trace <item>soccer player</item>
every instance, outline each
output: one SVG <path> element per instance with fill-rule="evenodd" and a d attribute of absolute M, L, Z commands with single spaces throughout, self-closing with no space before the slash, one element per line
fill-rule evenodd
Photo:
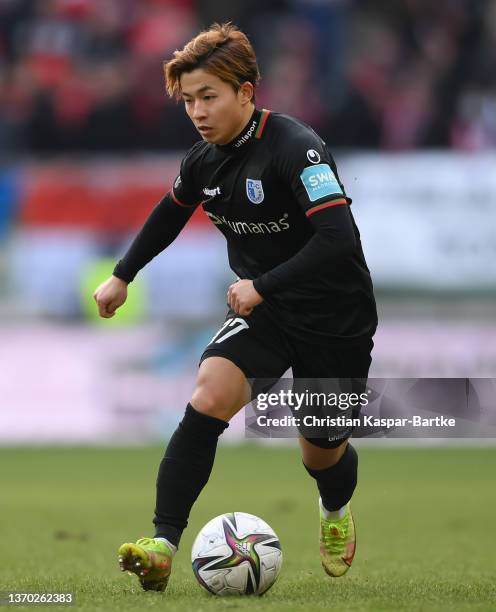
<path fill-rule="evenodd" d="M 184 102 L 186 112 L 203 139 L 187 152 L 171 191 L 158 203 L 111 277 L 97 288 L 94 295 L 101 317 L 110 318 L 126 299 L 128 285 L 146 264 L 173 242 L 199 205 L 227 239 L 229 265 L 239 279 L 229 287 L 226 298 L 230 308 L 224 323 L 201 356 L 196 386 L 184 416 L 170 440 L 158 471 L 154 537 L 123 544 L 118 551 L 121 569 L 136 573 L 144 590 L 165 590 L 172 562 L 191 509 L 210 476 L 218 440 L 232 418 L 250 399 L 247 378 L 279 379 L 290 366 L 294 377 L 367 379 L 377 318 L 371 279 L 347 197 L 334 162 L 321 138 L 309 126 L 291 117 L 255 107 L 255 90 L 260 77 L 254 50 L 245 35 L 231 24 L 214 25 L 194 38 L 164 66 L 167 91 Z M 355 553 L 355 530 L 349 503 L 357 482 L 357 453 L 348 441 L 352 430 L 343 429 L 320 438 L 299 436 L 303 464 L 320 492 L 320 555 L 325 572 L 339 577 L 349 569 Z"/>

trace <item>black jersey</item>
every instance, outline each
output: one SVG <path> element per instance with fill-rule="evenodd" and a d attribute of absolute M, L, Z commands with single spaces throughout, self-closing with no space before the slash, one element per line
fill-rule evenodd
<path fill-rule="evenodd" d="M 363 254 L 359 233 L 349 207 L 351 203 L 339 178 L 336 166 L 323 141 L 310 127 L 289 116 L 257 109 L 241 134 L 227 145 L 215 145 L 202 141 L 195 144 L 185 156 L 169 197 L 162 202 L 161 218 L 156 211 L 154 223 L 168 223 L 167 238 L 162 225 L 160 244 L 150 252 L 151 228 L 147 235 L 147 254 L 135 244 L 113 272 L 125 280 L 131 280 L 139 268 L 175 238 L 196 207 L 201 206 L 210 219 L 226 238 L 230 268 L 240 278 L 254 280 L 254 285 L 288 333 L 311 342 L 325 343 L 373 335 L 377 321 L 371 278 Z"/>

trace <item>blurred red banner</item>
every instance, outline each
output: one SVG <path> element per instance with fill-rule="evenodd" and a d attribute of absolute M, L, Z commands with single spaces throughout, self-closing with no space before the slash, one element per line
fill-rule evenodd
<path fill-rule="evenodd" d="M 106 160 L 82 162 L 58 161 L 27 166 L 24 174 L 19 219 L 24 226 L 48 227 L 70 226 L 84 229 L 122 233 L 133 231 L 141 226 L 155 205 L 169 189 L 178 172 L 180 158 L 126 160 L 119 162 Z M 210 222 L 202 210 L 197 210 L 188 225 L 212 227 Z"/>

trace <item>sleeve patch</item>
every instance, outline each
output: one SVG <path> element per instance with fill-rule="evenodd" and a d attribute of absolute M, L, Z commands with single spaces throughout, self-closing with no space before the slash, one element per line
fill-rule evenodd
<path fill-rule="evenodd" d="M 300 178 L 306 190 L 308 196 L 311 202 L 330 195 L 343 192 L 332 170 L 328 164 L 319 164 L 310 166 L 305 168 L 300 176 Z"/>

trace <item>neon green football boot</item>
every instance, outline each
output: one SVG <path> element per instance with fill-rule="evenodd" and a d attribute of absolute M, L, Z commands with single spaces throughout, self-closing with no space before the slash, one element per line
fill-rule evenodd
<path fill-rule="evenodd" d="M 163 541 L 150 538 L 141 538 L 135 543 L 125 543 L 121 545 L 118 551 L 119 559 L 119 563 L 121 570 L 136 574 L 144 590 L 164 591 L 167 585 L 170 575 L 173 556 L 175 551 Z"/>
<path fill-rule="evenodd" d="M 322 565 L 327 574 L 333 577 L 338 577 L 343 575 L 350 568 L 355 554 L 356 544 L 356 540 L 354 523 L 349 502 L 343 517 L 339 519 L 326 519 L 321 504 L 319 504 L 320 510 L 320 552 Z"/>

